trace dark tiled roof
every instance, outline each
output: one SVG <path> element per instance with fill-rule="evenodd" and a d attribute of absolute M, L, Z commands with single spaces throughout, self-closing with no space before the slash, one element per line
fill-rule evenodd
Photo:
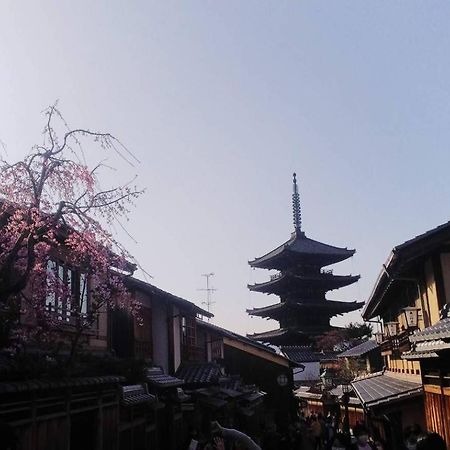
<path fill-rule="evenodd" d="M 338 355 L 338 358 L 345 357 L 358 357 L 362 356 L 375 349 L 379 347 L 378 346 L 377 343 L 373 340 L 368 340 L 364 342 L 349 349 Z"/>
<path fill-rule="evenodd" d="M 364 302 L 348 302 L 327 300 L 319 302 L 312 300 L 314 301 L 284 302 L 278 303 L 264 307 L 249 309 L 246 312 L 250 315 L 265 317 L 274 317 L 283 315 L 291 310 L 295 311 L 313 309 L 318 311 L 329 312 L 334 315 L 349 312 L 361 308 L 364 304 Z"/>
<path fill-rule="evenodd" d="M 203 364 L 196 364 L 183 366 L 177 370 L 176 376 L 181 379 L 187 384 L 209 384 L 218 383 L 219 379 L 222 375 L 219 365 L 212 363 L 205 363 Z"/>
<path fill-rule="evenodd" d="M 321 352 L 313 351 L 310 346 L 283 346 L 279 349 L 290 359 L 294 361 L 299 363 L 312 362 L 328 361 L 336 359 L 336 352 Z"/>
<path fill-rule="evenodd" d="M 301 342 L 309 339 L 308 335 L 304 332 L 298 330 L 287 328 L 280 328 L 278 329 L 272 330 L 264 332 L 247 335 L 250 339 L 263 342 L 268 342 L 275 345 L 280 345 L 287 344 L 291 342 Z"/>
<path fill-rule="evenodd" d="M 317 256 L 325 258 L 327 264 L 335 263 L 347 259 L 355 253 L 355 250 L 351 250 L 346 248 L 335 247 L 306 237 L 304 233 L 293 233 L 291 238 L 286 242 L 265 255 L 248 262 L 252 267 L 271 268 L 277 268 L 278 265 L 277 260 L 284 254 L 293 254 L 300 257 L 307 257 L 311 255 Z"/>
<path fill-rule="evenodd" d="M 133 406 L 138 404 L 147 403 L 153 403 L 156 401 L 156 397 L 148 393 L 147 387 L 145 385 L 141 385 L 130 385 L 122 387 L 122 404 L 125 406 Z"/>
<path fill-rule="evenodd" d="M 298 288 L 306 288 L 311 287 L 322 288 L 328 291 L 340 288 L 354 283 L 359 280 L 360 276 L 358 275 L 335 275 L 326 273 L 322 273 L 318 275 L 300 275 L 284 274 L 274 277 L 268 281 L 247 286 L 252 291 L 277 294 L 285 290 L 285 288 L 294 286 Z"/>
<path fill-rule="evenodd" d="M 150 368 L 147 368 L 145 372 L 145 376 L 148 383 L 153 386 L 159 388 L 176 387 L 180 386 L 184 384 L 184 380 L 164 374 L 162 368 L 158 367 L 154 367 Z"/>
<path fill-rule="evenodd" d="M 421 395 L 422 391 L 422 384 L 404 380 L 382 372 L 378 372 L 364 377 L 357 378 L 351 383 L 355 392 L 363 404 L 367 407 L 371 407 L 392 402 L 413 396 Z"/>
<path fill-rule="evenodd" d="M 33 380 L 17 382 L 6 382 L 0 383 L 0 393 L 4 393 L 21 392 L 63 388 L 107 384 L 117 384 L 125 381 L 125 377 L 115 376 L 103 376 L 99 377 L 89 377 L 54 380 Z"/>
<path fill-rule="evenodd" d="M 418 342 L 431 340 L 444 339 L 450 339 L 450 318 L 445 318 L 433 325 L 424 329 L 425 330 L 414 332 L 409 338 L 411 342 Z"/>
<path fill-rule="evenodd" d="M 438 358 L 439 356 L 438 352 L 450 349 L 450 342 L 439 339 L 433 340 L 427 340 L 415 343 L 413 343 L 413 347 L 410 351 L 402 353 L 402 358 L 409 360 L 417 360 L 427 358 Z"/>
<path fill-rule="evenodd" d="M 320 362 L 320 354 L 312 350 L 310 346 L 282 346 L 281 351 L 290 359 L 296 362 L 302 363 L 309 362 Z"/>

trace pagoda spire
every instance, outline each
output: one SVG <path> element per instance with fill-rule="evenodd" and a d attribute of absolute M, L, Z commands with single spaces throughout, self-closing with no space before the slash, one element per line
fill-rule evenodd
<path fill-rule="evenodd" d="M 296 173 L 293 173 L 293 191 L 292 198 L 293 216 L 293 220 L 295 231 L 295 232 L 300 233 L 301 233 L 301 210 L 300 199 L 298 191 L 297 181 L 296 177 Z"/>

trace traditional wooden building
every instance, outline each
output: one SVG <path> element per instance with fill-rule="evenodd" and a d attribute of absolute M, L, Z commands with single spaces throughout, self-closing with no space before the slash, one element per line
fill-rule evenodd
<path fill-rule="evenodd" d="M 442 319 L 435 324 L 420 331 L 417 331 L 410 336 L 410 340 L 412 344 L 412 348 L 409 352 L 405 352 L 401 357 L 408 361 L 420 361 L 424 393 L 425 411 L 425 418 L 428 429 L 438 433 L 445 438 L 447 445 L 450 446 L 450 316 L 448 312 L 449 308 L 447 303 L 447 308 L 443 310 Z"/>
<path fill-rule="evenodd" d="M 142 324 L 133 319 L 129 313 L 117 310 L 112 313 L 110 319 L 110 334 L 111 349 L 118 357 L 145 359 L 157 366 L 161 366 L 166 374 L 174 374 L 182 362 L 203 361 L 206 357 L 204 348 L 197 343 L 197 317 L 212 317 L 213 315 L 187 300 L 165 291 L 151 284 L 130 276 L 126 281 L 126 285 L 133 295 L 141 304 Z"/>
<path fill-rule="evenodd" d="M 342 361 L 347 372 L 354 377 L 365 375 L 372 373 L 381 371 L 383 367 L 383 361 L 381 355 L 380 347 L 375 340 L 369 339 L 337 355 L 338 360 Z"/>
<path fill-rule="evenodd" d="M 450 403 L 449 379 L 450 375 L 448 350 L 450 333 L 446 311 L 450 302 L 450 222 L 449 222 L 403 243 L 392 250 L 380 273 L 371 295 L 363 311 L 363 316 L 366 320 L 378 318 L 384 325 L 384 333 L 379 335 L 385 370 L 382 374 L 358 382 L 361 390 L 369 390 L 374 382 L 386 388 L 388 380 L 392 389 L 388 390 L 379 398 L 363 402 L 367 408 L 373 411 L 373 419 L 378 420 L 386 432 L 392 434 L 394 442 L 399 429 L 416 422 L 442 435 L 450 446 L 449 427 Z M 372 406 L 376 404 L 384 406 L 377 413 Z"/>
<path fill-rule="evenodd" d="M 294 231 L 288 241 L 265 255 L 248 263 L 253 268 L 274 269 L 280 271 L 271 277 L 269 281 L 248 286 L 251 291 L 276 295 L 280 297 L 280 302 L 273 305 L 247 310 L 250 315 L 273 319 L 278 321 L 280 325 L 279 329 L 251 335 L 252 339 L 277 345 L 301 345 L 311 341 L 311 337 L 323 334 L 331 329 L 330 320 L 333 316 L 356 310 L 361 307 L 363 303 L 335 301 L 327 300 L 325 296 L 328 291 L 350 285 L 359 279 L 359 275 L 334 275 L 332 270 L 323 268 L 330 265 L 350 258 L 356 251 L 345 248 L 336 247 L 307 238 L 301 227 L 301 216 L 300 203 L 295 173 L 293 183 L 293 203 Z"/>
<path fill-rule="evenodd" d="M 246 384 L 255 385 L 267 394 L 264 396 L 265 414 L 281 428 L 286 427 L 294 421 L 297 413 L 293 395 L 293 367 L 302 370 L 303 366 L 276 352 L 272 348 L 254 341 L 246 337 L 204 321 L 198 321 L 199 337 L 202 335 L 208 349 L 207 353 L 210 359 L 220 365 L 226 374 L 233 376 L 239 376 Z"/>

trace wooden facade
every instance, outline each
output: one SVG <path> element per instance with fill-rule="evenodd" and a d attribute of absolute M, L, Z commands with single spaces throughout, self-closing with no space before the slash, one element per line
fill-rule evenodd
<path fill-rule="evenodd" d="M 437 433 L 444 437 L 448 446 L 450 443 L 450 352 L 446 351 L 435 358 L 429 358 L 421 360 L 422 376 L 424 388 L 425 416 L 427 429 Z"/>
<path fill-rule="evenodd" d="M 17 440 L 17 449 L 22 450 L 83 450 L 88 449 L 97 450 L 118 449 L 120 436 L 119 424 L 120 398 L 118 386 L 122 380 L 116 377 L 99 377 L 46 382 L 0 383 L 0 421 L 7 424 Z M 4 443 L 5 434 L 1 439 Z"/>
<path fill-rule="evenodd" d="M 431 431 L 438 433 L 445 438 L 446 442 L 450 442 L 450 418 L 449 414 L 450 408 L 450 388 L 443 388 L 432 386 L 424 386 L 425 396 L 425 411 L 427 428 Z"/>
<path fill-rule="evenodd" d="M 403 379 L 418 380 L 423 386 L 423 410 L 421 419 L 427 430 L 439 433 L 450 447 L 450 358 L 448 348 L 450 344 L 450 327 L 442 327 L 434 337 L 430 335 L 435 327 L 441 327 L 444 310 L 450 305 L 450 223 L 445 223 L 394 248 L 378 279 L 371 296 L 364 309 L 363 316 L 366 320 L 378 316 L 384 321 L 384 342 L 380 345 L 385 366 L 390 373 Z M 408 325 L 404 311 L 405 307 L 415 308 L 418 312 L 417 326 L 412 328 Z M 397 322 L 397 332 L 390 337 L 386 327 L 387 322 Z M 407 404 L 404 414 L 412 414 L 415 410 Z"/>

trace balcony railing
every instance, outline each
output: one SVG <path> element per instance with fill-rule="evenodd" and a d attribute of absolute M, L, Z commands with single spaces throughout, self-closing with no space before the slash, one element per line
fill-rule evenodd
<path fill-rule="evenodd" d="M 409 340 L 410 332 L 406 330 L 401 332 L 397 335 L 392 337 L 388 337 L 380 344 L 380 348 L 382 353 L 388 352 L 390 351 L 395 354 L 400 354 L 409 351 L 411 348 L 411 344 Z"/>

